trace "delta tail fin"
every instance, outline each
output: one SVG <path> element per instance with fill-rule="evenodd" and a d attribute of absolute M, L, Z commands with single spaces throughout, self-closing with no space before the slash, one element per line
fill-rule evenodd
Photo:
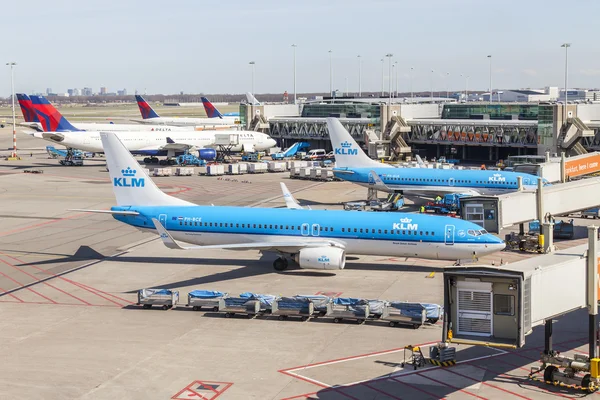
<path fill-rule="evenodd" d="M 31 101 L 31 106 L 35 112 L 38 119 L 41 124 L 44 131 L 49 132 L 80 131 L 81 130 L 72 125 L 44 96 L 31 95 L 30 97 Z"/>
<path fill-rule="evenodd" d="M 101 132 L 100 135 L 105 154 L 111 182 L 118 206 L 192 206 L 193 204 L 169 195 L 161 191 L 150 178 L 148 175 L 119 139 L 115 133 L 109 132 Z"/>
<path fill-rule="evenodd" d="M 136 100 L 141 113 L 143 119 L 156 118 L 160 117 L 159 116 L 141 95 L 135 95 Z"/>
<path fill-rule="evenodd" d="M 202 102 L 206 113 L 209 119 L 210 118 L 223 118 L 223 116 L 215 106 L 205 97 L 201 97 Z"/>
<path fill-rule="evenodd" d="M 380 163 L 368 157 L 337 118 L 327 118 L 327 123 L 330 139 L 333 149 L 337 168 L 394 168 L 391 165 Z"/>
<path fill-rule="evenodd" d="M 32 100 L 28 95 L 24 94 L 17 93 L 16 96 L 22 112 L 25 122 L 32 123 L 38 123 L 40 122 L 34 109 L 32 105 Z"/>

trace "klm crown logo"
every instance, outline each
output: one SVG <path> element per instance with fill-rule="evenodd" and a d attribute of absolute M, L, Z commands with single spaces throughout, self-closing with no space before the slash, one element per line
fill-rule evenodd
<path fill-rule="evenodd" d="M 133 171 L 129 166 L 125 169 L 121 170 L 123 177 L 113 178 L 113 185 L 116 187 L 145 187 L 145 178 L 135 178 L 137 171 L 133 169 Z"/>
<path fill-rule="evenodd" d="M 418 224 L 412 224 L 412 219 L 406 217 L 401 219 L 400 218 L 400 223 L 394 223 L 392 229 L 395 230 L 405 230 L 414 231 L 418 230 Z"/>
<path fill-rule="evenodd" d="M 122 175 L 126 177 L 132 177 L 136 175 L 136 170 L 133 170 L 129 167 L 125 168 L 127 169 L 121 170 Z"/>
<path fill-rule="evenodd" d="M 358 149 L 351 149 L 352 145 L 350 142 L 346 141 L 340 144 L 341 148 L 335 148 L 335 155 L 357 155 L 358 153 Z"/>

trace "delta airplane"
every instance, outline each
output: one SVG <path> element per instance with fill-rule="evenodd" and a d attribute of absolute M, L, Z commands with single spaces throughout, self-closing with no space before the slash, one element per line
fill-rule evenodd
<path fill-rule="evenodd" d="M 293 259 L 304 269 L 336 270 L 344 268 L 347 254 L 388 256 L 454 260 L 469 259 L 499 251 L 505 247 L 505 242 L 473 223 L 449 217 L 401 213 L 380 213 L 322 210 L 284 209 L 208 206 L 199 206 L 166 194 L 157 187 L 119 139 L 116 133 L 102 132 L 100 134 L 117 205 L 108 210 L 71 210 L 111 214 L 115 219 L 144 231 L 156 230 L 166 246 L 173 249 L 199 251 L 211 249 L 246 250 L 251 249 L 278 253 L 280 257 L 272 264 L 278 272 L 287 268 L 289 259 Z M 192 246 L 182 246 L 179 241 L 186 242 Z"/>
<path fill-rule="evenodd" d="M 276 145 L 276 141 L 263 133 L 251 131 L 232 131 L 228 133 L 224 132 L 210 131 L 177 130 L 169 132 L 145 130 L 141 131 L 118 132 L 120 138 L 130 151 L 136 154 L 153 156 L 145 162 L 158 162 L 157 156 L 163 156 L 172 157 L 183 152 L 197 150 L 201 158 L 214 159 L 216 153 L 214 148 L 217 134 L 238 136 L 238 144 L 231 146 L 231 151 L 261 151 L 271 148 Z M 43 127 L 44 132 L 34 134 L 34 136 L 42 138 L 53 143 L 62 145 L 68 148 L 73 148 L 96 153 L 103 152 L 99 131 L 81 131 L 75 127 L 43 97 L 31 96 L 32 107 Z"/>
<path fill-rule="evenodd" d="M 153 124 L 177 126 L 191 126 L 198 127 L 202 126 L 205 129 L 226 129 L 236 125 L 232 119 L 210 118 L 170 117 L 160 117 L 151 107 L 142 96 L 136 94 L 136 100 L 142 116 L 143 120 L 132 120 L 136 122 L 146 124 Z"/>
<path fill-rule="evenodd" d="M 474 195 L 494 195 L 518 190 L 517 178 L 521 176 L 524 189 L 536 189 L 539 177 L 531 174 L 503 171 L 412 168 L 401 168 L 375 161 L 367 156 L 340 122 L 334 118 L 327 118 L 328 129 L 336 161 L 336 166 L 333 170 L 334 176 L 367 187 L 392 193 L 397 192 L 421 196 L 427 196 L 445 193 L 462 193 Z M 544 185 L 549 184 L 544 178 Z"/>
<path fill-rule="evenodd" d="M 208 118 L 213 118 L 230 119 L 234 121 L 234 123 L 239 123 L 240 117 L 239 112 L 234 112 L 222 114 L 206 97 L 201 97 L 201 100 Z"/>
<path fill-rule="evenodd" d="M 193 126 L 185 127 L 177 127 L 162 125 L 147 125 L 125 124 L 103 123 L 73 123 L 71 130 L 111 131 L 177 131 L 187 131 L 194 130 Z M 29 96 L 25 94 L 17 94 L 17 98 L 24 117 L 24 122 L 19 125 L 26 126 L 41 133 L 44 129 L 33 107 L 42 106 L 48 112 L 58 112 L 50 102 L 43 96 Z M 61 128 L 65 128 L 63 125 Z M 41 135 L 36 136 L 41 137 Z"/>

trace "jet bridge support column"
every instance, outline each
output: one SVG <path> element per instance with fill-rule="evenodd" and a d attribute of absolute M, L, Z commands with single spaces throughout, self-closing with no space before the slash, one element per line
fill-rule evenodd
<path fill-rule="evenodd" d="M 552 323 L 553 323 L 552 319 L 550 319 L 545 321 L 545 334 L 544 353 L 545 355 L 549 355 L 553 352 L 552 339 L 553 328 Z"/>
<path fill-rule="evenodd" d="M 595 225 L 588 227 L 588 248 L 587 269 L 588 273 L 587 278 L 587 302 L 589 318 L 589 358 L 594 360 L 598 355 L 597 337 L 598 329 L 598 321 L 597 317 L 598 311 L 598 241 L 597 237 L 598 233 L 598 229 Z"/>
<path fill-rule="evenodd" d="M 565 154 L 563 151 L 561 154 L 561 163 L 560 167 L 561 179 L 561 183 L 565 183 L 566 181 L 566 161 Z"/>

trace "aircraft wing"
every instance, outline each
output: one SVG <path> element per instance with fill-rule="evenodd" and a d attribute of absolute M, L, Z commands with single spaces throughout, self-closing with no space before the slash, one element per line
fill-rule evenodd
<path fill-rule="evenodd" d="M 134 211 L 127 211 L 105 210 L 83 209 L 68 209 L 68 211 L 74 211 L 92 213 L 110 214 L 113 215 L 122 215 L 135 216 L 139 215 L 139 213 Z"/>
<path fill-rule="evenodd" d="M 162 150 L 183 150 L 181 151 L 189 150 L 195 148 L 195 146 L 183 143 L 177 143 L 172 139 L 169 137 L 167 137 L 167 144 L 163 145 L 161 145 L 159 149 Z"/>
<path fill-rule="evenodd" d="M 393 189 L 396 191 L 403 191 L 405 195 L 409 196 L 412 195 L 420 195 L 427 196 L 450 193 L 457 193 L 468 194 L 474 196 L 480 195 L 480 193 L 474 189 L 472 189 L 450 186 L 430 186 L 408 185 L 403 186 L 398 184 L 398 186 L 394 185 Z"/>
<path fill-rule="evenodd" d="M 178 243 L 163 226 L 157 219 L 153 218 L 152 220 L 165 246 L 171 249 L 184 250 L 224 249 L 233 250 L 247 250 L 251 249 L 260 250 L 267 250 L 289 252 L 295 252 L 302 248 L 315 247 L 336 247 L 344 249 L 346 245 L 339 241 L 321 238 L 317 239 L 307 238 L 291 239 L 269 242 L 255 242 L 232 244 L 197 246 L 183 246 Z"/>
<path fill-rule="evenodd" d="M 303 208 L 293 196 L 287 187 L 283 182 L 279 182 L 283 193 L 284 200 L 288 209 L 303 209 Z"/>

